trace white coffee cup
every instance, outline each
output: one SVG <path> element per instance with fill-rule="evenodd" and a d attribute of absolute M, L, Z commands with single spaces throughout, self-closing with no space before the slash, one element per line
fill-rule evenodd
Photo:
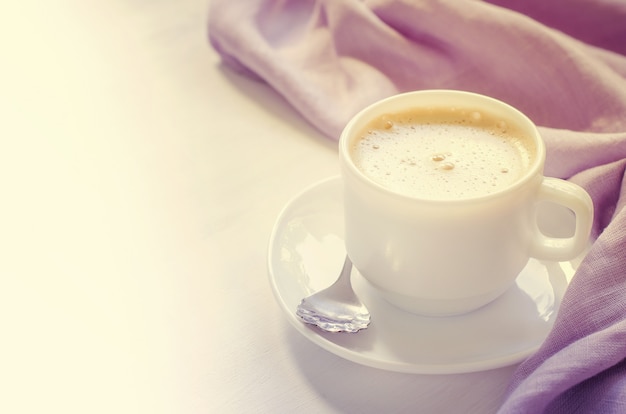
<path fill-rule="evenodd" d="M 345 242 L 348 255 L 362 276 L 390 303 L 410 312 L 432 316 L 445 316 L 465 313 L 486 305 L 501 295 L 514 284 L 516 278 L 531 257 L 544 260 L 559 261 L 573 259 L 583 251 L 588 244 L 593 216 L 593 206 L 589 195 L 579 186 L 564 180 L 544 177 L 545 146 L 535 125 L 520 111 L 496 99 L 473 93 L 448 90 L 424 90 L 396 95 L 373 104 L 356 114 L 343 130 L 339 144 L 340 163 L 344 188 Z M 414 124 L 431 122 L 435 114 L 449 110 L 467 118 L 470 124 L 474 118 L 498 120 L 496 129 L 503 125 L 502 142 L 513 136 L 514 146 L 523 148 L 529 159 L 518 166 L 522 171 L 517 178 L 489 193 L 482 193 L 480 189 L 469 195 L 456 195 L 471 187 L 458 184 L 444 197 L 439 194 L 411 194 L 367 173 L 365 165 L 378 155 L 378 144 L 373 145 L 374 151 L 359 153 L 355 148 L 362 145 L 372 121 L 387 115 L 393 120 L 379 130 L 396 128 L 395 114 L 414 112 L 420 115 Z M 486 144 L 474 140 L 471 136 L 463 138 L 464 149 L 450 150 L 450 132 L 437 121 L 428 133 L 442 138 L 434 139 L 430 150 L 413 155 L 411 164 L 422 163 L 423 170 L 416 173 L 417 181 L 424 187 L 439 190 L 444 187 L 432 174 L 442 172 L 445 179 L 459 177 L 464 173 L 462 165 L 441 168 L 442 157 L 458 163 L 454 153 L 474 146 L 481 152 Z M 562 206 L 563 214 L 575 214 L 575 230 L 571 237 L 555 238 L 544 235 L 537 224 L 538 204 L 545 201 Z M 453 131 L 455 139 L 463 133 L 462 129 Z M 410 151 L 411 142 L 406 140 L 403 145 Z M 508 174 L 508 167 L 502 169 L 503 176 Z M 391 177 L 400 173 L 392 168 Z M 383 142 L 393 142 L 397 138 L 392 137 Z"/>

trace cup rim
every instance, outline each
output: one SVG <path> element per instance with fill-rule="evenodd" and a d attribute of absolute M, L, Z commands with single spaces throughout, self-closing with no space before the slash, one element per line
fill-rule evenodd
<path fill-rule="evenodd" d="M 363 184 L 389 195 L 403 199 L 418 201 L 423 203 L 453 205 L 481 202 L 501 197 L 514 192 L 525 185 L 538 175 L 543 175 L 543 167 L 545 162 L 546 152 L 545 144 L 536 126 L 529 117 L 513 106 L 501 100 L 485 95 L 473 92 L 449 89 L 425 89 L 395 94 L 377 101 L 365 107 L 352 117 L 343 129 L 339 139 L 339 152 L 342 170 L 346 169 Z M 355 129 L 363 117 L 374 112 L 370 119 L 381 114 L 379 108 L 387 106 L 392 102 L 416 96 L 431 95 L 441 95 L 446 94 L 458 96 L 465 96 L 475 100 L 479 100 L 500 106 L 506 110 L 514 120 L 526 129 L 532 132 L 531 137 L 534 141 L 536 150 L 534 159 L 525 174 L 509 186 L 492 193 L 472 197 L 453 199 L 431 199 L 400 193 L 392 190 L 375 181 L 364 174 L 354 163 L 350 155 L 350 149 L 351 139 L 356 132 Z"/>

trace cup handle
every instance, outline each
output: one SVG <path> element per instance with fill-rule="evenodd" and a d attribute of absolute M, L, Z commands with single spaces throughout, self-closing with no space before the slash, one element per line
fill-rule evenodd
<path fill-rule="evenodd" d="M 538 201 L 546 201 L 558 204 L 570 209 L 575 215 L 575 230 L 572 237 L 562 238 L 555 238 L 544 235 L 539 228 L 535 217 L 535 233 L 530 250 L 530 256 L 540 259 L 560 261 L 571 260 L 584 251 L 588 244 L 593 222 L 593 203 L 588 193 L 579 186 L 571 182 L 555 178 L 545 177 L 538 192 Z"/>

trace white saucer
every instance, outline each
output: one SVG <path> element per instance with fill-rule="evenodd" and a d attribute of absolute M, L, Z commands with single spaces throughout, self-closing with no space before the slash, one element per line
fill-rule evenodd
<path fill-rule="evenodd" d="M 538 348 L 552 327 L 563 294 L 580 260 L 569 262 L 542 262 L 532 259 L 519 276 L 515 286 L 491 304 L 466 315 L 442 318 L 423 317 L 402 311 L 380 298 L 366 280 L 355 269 L 352 274 L 353 288 L 370 310 L 372 321 L 369 328 L 354 334 L 343 333 L 331 334 L 305 324 L 296 316 L 295 311 L 302 298 L 331 284 L 339 274 L 344 258 L 341 182 L 337 176 L 309 187 L 290 201 L 278 217 L 270 239 L 268 263 L 270 281 L 276 298 L 292 325 L 307 338 L 332 353 L 357 363 L 377 368 L 408 373 L 435 374 L 458 373 L 486 370 L 521 362 Z M 552 232 L 568 232 L 569 220 L 547 219 Z"/>

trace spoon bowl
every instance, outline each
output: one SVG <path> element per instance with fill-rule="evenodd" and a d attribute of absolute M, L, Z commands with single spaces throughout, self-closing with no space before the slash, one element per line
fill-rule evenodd
<path fill-rule="evenodd" d="M 353 291 L 350 279 L 353 264 L 347 255 L 339 277 L 332 285 L 303 299 L 297 308 L 296 313 L 305 323 L 314 325 L 327 332 L 357 332 L 368 327 L 370 320 L 370 315 L 368 310 Z"/>

